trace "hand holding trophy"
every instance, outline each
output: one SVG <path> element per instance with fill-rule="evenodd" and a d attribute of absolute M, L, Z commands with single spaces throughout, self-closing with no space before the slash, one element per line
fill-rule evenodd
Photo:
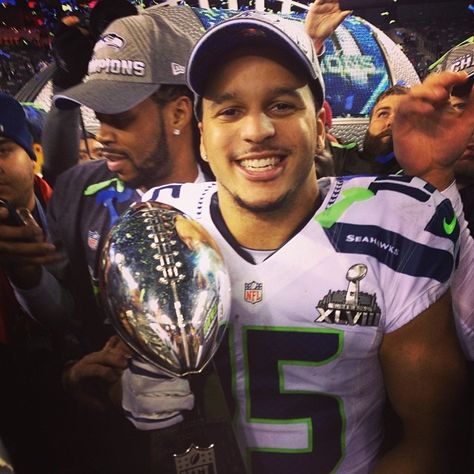
<path fill-rule="evenodd" d="M 209 380 L 215 393 L 217 376 L 210 363 L 222 339 L 228 323 L 231 297 L 229 277 L 219 250 L 212 238 L 202 226 L 179 211 L 166 205 L 153 202 L 135 204 L 121 216 L 108 235 L 101 257 L 100 272 L 100 293 L 112 324 L 119 335 L 141 358 L 157 367 L 162 373 L 174 377 L 190 377 L 197 406 L 181 424 L 155 432 L 153 450 L 160 466 L 160 473 L 182 473 L 206 472 L 220 474 L 240 474 L 245 472 L 227 412 L 209 415 L 206 411 L 206 385 Z M 225 406 L 225 401 L 221 400 L 215 406 Z"/>

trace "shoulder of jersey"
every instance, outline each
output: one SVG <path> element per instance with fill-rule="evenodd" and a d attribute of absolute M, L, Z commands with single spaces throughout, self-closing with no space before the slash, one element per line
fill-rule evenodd
<path fill-rule="evenodd" d="M 217 188 L 216 182 L 204 182 L 202 183 L 174 183 L 150 189 L 142 196 L 142 201 L 155 201 L 164 203 L 171 206 L 192 217 L 199 218 L 204 209 L 209 209 L 209 203 Z"/>
<path fill-rule="evenodd" d="M 314 218 L 323 228 L 329 240 L 338 252 L 367 254 L 394 269 L 417 276 L 430 276 L 435 273 L 430 269 L 415 267 L 414 262 L 439 262 L 444 269 L 442 273 L 433 277 L 443 282 L 449 277 L 457 251 L 457 242 L 459 235 L 459 225 L 450 201 L 432 186 L 419 178 L 403 176 L 387 176 L 378 178 L 370 177 L 338 178 L 332 184 L 323 207 Z"/>
<path fill-rule="evenodd" d="M 443 199 L 442 195 L 436 190 L 436 188 L 427 182 L 417 177 L 402 175 L 389 175 L 387 176 L 354 176 L 337 178 L 343 183 L 345 188 L 354 187 L 365 187 L 380 199 L 382 198 L 397 199 L 413 199 L 420 202 L 426 202 L 432 199 Z"/>
<path fill-rule="evenodd" d="M 402 222 L 414 217 L 418 221 L 413 223 L 416 228 L 418 224 L 424 226 L 430 220 L 443 208 L 442 217 L 447 217 L 451 220 L 454 212 L 448 199 L 433 186 L 420 178 L 408 176 L 389 175 L 378 177 L 348 177 L 337 179 L 331 189 L 332 194 L 329 204 L 339 201 L 343 199 L 361 203 L 361 211 L 371 210 L 370 218 L 376 222 L 378 217 L 385 221 L 388 212 L 395 223 L 399 218 Z"/>

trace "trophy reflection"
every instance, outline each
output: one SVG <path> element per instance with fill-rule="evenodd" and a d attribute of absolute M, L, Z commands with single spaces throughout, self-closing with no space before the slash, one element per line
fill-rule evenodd
<path fill-rule="evenodd" d="M 231 298 L 229 277 L 221 254 L 213 239 L 201 225 L 176 209 L 160 203 L 148 202 L 133 205 L 119 219 L 110 231 L 101 254 L 100 275 L 100 293 L 110 319 L 117 333 L 138 355 L 168 375 L 182 377 L 200 373 L 193 388 L 196 399 L 196 413 L 173 430 L 181 440 L 171 454 L 174 468 L 166 472 L 244 473 L 231 425 L 225 414 L 219 422 L 209 421 L 203 410 L 205 393 L 202 387 L 208 377 L 217 378 L 211 366 L 206 369 L 221 342 L 228 324 Z M 165 437 L 168 429 L 164 429 L 156 436 Z M 238 457 L 229 467 L 228 458 Z M 163 463 L 172 462 L 167 458 Z"/>

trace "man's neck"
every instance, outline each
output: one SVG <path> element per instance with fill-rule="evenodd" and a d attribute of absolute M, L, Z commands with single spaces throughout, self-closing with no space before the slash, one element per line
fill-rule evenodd
<path fill-rule="evenodd" d="M 161 179 L 156 181 L 153 185 L 147 186 L 141 186 L 137 189 L 143 193 L 154 187 L 163 186 L 168 184 L 177 183 L 195 183 L 200 175 L 200 170 L 196 161 L 192 162 L 194 163 L 189 163 L 185 166 L 181 167 L 179 166 L 175 166 L 175 169 L 172 174 Z"/>
<path fill-rule="evenodd" d="M 257 250 L 272 250 L 277 249 L 287 242 L 303 222 L 307 220 L 310 214 L 314 212 L 319 202 L 319 191 L 316 184 L 316 190 L 297 202 L 287 202 L 279 209 L 267 212 L 255 212 L 243 208 L 227 193 L 218 190 L 219 206 L 222 216 L 230 232 L 240 245 L 247 248 Z"/>
<path fill-rule="evenodd" d="M 28 200 L 27 205 L 25 206 L 30 212 L 34 212 L 34 211 L 36 207 L 36 197 L 34 193 L 32 193 Z M 20 205 L 19 207 L 21 207 Z"/>

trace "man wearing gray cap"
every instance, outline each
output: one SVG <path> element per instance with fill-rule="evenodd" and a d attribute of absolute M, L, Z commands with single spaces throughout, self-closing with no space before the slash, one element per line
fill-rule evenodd
<path fill-rule="evenodd" d="M 205 181 L 205 176 L 197 161 L 196 132 L 193 118 L 191 93 L 185 85 L 185 71 L 186 61 L 193 43 L 200 35 L 201 24 L 191 12 L 180 8 L 181 15 L 188 11 L 187 36 L 183 37 L 175 22 L 168 19 L 167 12 L 173 9 L 147 9 L 147 14 L 118 19 L 108 27 L 95 46 L 94 53 L 89 65 L 89 80 L 54 97 L 55 104 L 61 108 L 75 107 L 82 103 L 94 110 L 101 123 L 97 138 L 102 144 L 102 159 L 75 167 L 62 174 L 56 183 L 49 215 L 50 229 L 55 241 L 60 243 L 68 258 L 68 264 L 63 276 L 76 301 L 80 301 L 79 318 L 86 324 L 88 337 L 97 340 L 93 347 L 103 343 L 103 316 L 95 301 L 98 256 L 102 243 L 102 238 L 121 213 L 145 191 L 152 186 L 174 182 Z M 34 285 L 28 284 L 29 290 L 23 297 L 31 303 Z M 44 276 L 45 270 L 37 267 L 36 278 Z"/>
<path fill-rule="evenodd" d="M 73 309 L 85 332 L 84 338 L 91 347 L 97 349 L 104 343 L 103 315 L 96 302 L 98 256 L 102 245 L 102 238 L 121 213 L 145 191 L 153 186 L 174 182 L 205 181 L 205 176 L 197 161 L 197 132 L 193 118 L 191 93 L 185 85 L 185 73 L 186 61 L 194 41 L 200 36 L 202 26 L 191 10 L 178 7 L 166 8 L 156 7 L 147 10 L 147 14 L 123 18 L 115 21 L 107 28 L 97 43 L 89 67 L 89 80 L 54 97 L 57 107 L 74 107 L 81 103 L 93 109 L 100 121 L 100 129 L 97 136 L 103 147 L 102 156 L 106 160 L 96 160 L 68 170 L 57 180 L 49 211 L 50 230 L 54 240 L 68 256 L 68 263 L 59 277 L 79 304 Z M 64 299 L 54 296 L 49 307 L 45 301 L 40 287 L 45 281 L 46 269 L 38 267 L 25 269 L 25 281 L 18 292 L 33 313 L 47 311 L 57 313 L 64 312 Z M 179 14 L 186 16 L 186 36 L 169 16 L 175 8 L 179 8 Z M 47 252 L 51 254 L 50 249 L 35 248 L 35 253 Z M 60 295 L 61 291 L 55 290 L 47 295 Z M 48 286 L 53 283 L 48 277 Z"/>
<path fill-rule="evenodd" d="M 201 151 L 218 180 L 215 185 L 184 184 L 172 196 L 165 187 L 149 190 L 142 200 L 157 200 L 175 207 L 202 223 L 218 243 L 230 272 L 232 284 L 231 328 L 228 346 L 214 358 L 228 376 L 223 386 L 232 387 L 236 430 L 251 473 L 279 473 L 456 472 L 460 412 L 464 405 L 465 367 L 452 324 L 449 285 L 458 250 L 459 227 L 450 202 L 422 179 L 407 177 L 327 179 L 316 181 L 313 158 L 324 142 L 323 111 L 324 85 L 311 41 L 294 25 L 274 16 L 245 12 L 210 29 L 193 48 L 188 68 L 188 81 L 196 96 L 196 111 L 201 132 Z M 397 152 L 425 159 L 427 167 L 447 164 L 467 141 L 473 122 L 474 103 L 466 109 L 465 122 L 458 125 L 443 148 L 433 146 L 418 153 L 427 127 L 458 120 L 443 108 L 452 85 L 463 82 L 463 75 L 450 73 L 429 80 L 426 84 L 413 88 L 401 109 L 403 114 L 403 143 Z M 381 418 L 387 395 L 403 426 L 403 435 L 382 455 L 383 422 Z"/>
<path fill-rule="evenodd" d="M 114 22 L 102 35 L 94 47 L 94 52 L 88 67 L 89 80 L 55 96 L 54 103 L 59 108 L 65 109 L 85 105 L 95 112 L 102 126 L 97 138 L 104 144 L 103 156 L 108 160 L 107 167 L 127 182 L 139 181 L 139 187 L 146 186 L 147 182 L 169 181 L 168 176 L 172 174 L 172 181 L 192 181 L 196 179 L 200 170 L 196 162 L 192 145 L 192 122 L 187 109 L 178 98 L 190 96 L 185 87 L 185 67 L 190 48 L 200 34 L 198 20 L 189 23 L 193 36 L 179 37 L 183 32 L 178 29 L 176 22 L 170 21 L 160 8 L 158 13 L 156 8 L 147 10 L 147 14 L 130 17 Z M 123 146 L 119 137 L 110 138 L 111 134 L 124 130 L 131 133 L 125 125 L 130 125 L 132 115 L 140 133 L 132 137 L 143 146 L 126 153 L 127 141 Z M 140 124 L 139 117 L 146 116 L 144 108 L 153 101 L 156 107 L 148 109 L 148 120 Z M 175 103 L 175 108 L 165 106 L 171 102 Z M 147 132 L 152 132 L 150 141 L 147 137 Z M 146 129 L 145 125 L 153 126 L 153 130 Z M 173 160 L 169 155 L 173 152 Z"/>

